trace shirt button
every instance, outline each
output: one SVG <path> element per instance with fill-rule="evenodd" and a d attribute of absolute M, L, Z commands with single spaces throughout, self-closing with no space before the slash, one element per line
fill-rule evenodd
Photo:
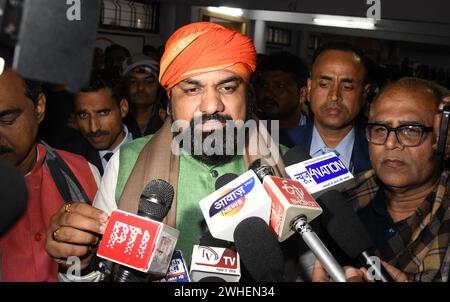
<path fill-rule="evenodd" d="M 41 233 L 37 233 L 36 235 L 35 233 L 35 240 L 37 241 L 41 241 L 43 236 L 42 235 Z"/>
<path fill-rule="evenodd" d="M 210 173 L 212 177 L 216 178 L 219 174 L 216 170 L 211 170 Z"/>
<path fill-rule="evenodd" d="M 396 231 L 394 228 L 391 228 L 388 230 L 389 234 L 394 235 Z"/>

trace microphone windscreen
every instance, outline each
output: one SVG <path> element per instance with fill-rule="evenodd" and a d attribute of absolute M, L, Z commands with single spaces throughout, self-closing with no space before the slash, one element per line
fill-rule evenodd
<path fill-rule="evenodd" d="M 160 221 L 166 216 L 170 209 L 172 204 L 174 195 L 174 191 L 173 187 L 169 183 L 161 179 L 153 180 L 147 184 L 142 193 L 140 198 L 138 214 L 142 216 L 148 217 Z"/>
<path fill-rule="evenodd" d="M 331 190 L 321 195 L 318 201 L 324 211 L 320 217 L 322 225 L 324 226 L 329 234 L 343 251 L 352 259 L 357 259 L 363 251 L 367 250 L 373 247 L 370 237 L 364 225 L 354 210 L 351 202 L 347 201 L 345 197 L 339 192 L 335 190 Z"/>
<path fill-rule="evenodd" d="M 4 161 L 0 161 L 0 227 L 0 236 L 8 231 L 26 210 L 28 199 L 28 192 L 22 172 L 12 165 Z"/>
<path fill-rule="evenodd" d="M 198 282 L 227 282 L 223 279 L 215 276 L 208 276 L 210 277 L 205 277 L 199 280 Z"/>
<path fill-rule="evenodd" d="M 229 242 L 224 240 L 218 239 L 212 236 L 210 232 L 209 231 L 205 233 L 204 233 L 200 239 L 199 244 L 201 246 L 205 246 L 221 248 L 230 248 L 232 244 Z"/>
<path fill-rule="evenodd" d="M 238 177 L 239 176 L 233 173 L 227 173 L 222 175 L 216 180 L 215 185 L 215 190 L 218 190 L 224 186 Z"/>
<path fill-rule="evenodd" d="M 285 166 L 289 166 L 311 159 L 311 157 L 304 149 L 299 146 L 295 146 L 286 152 L 284 156 L 282 157 L 284 162 Z"/>
<path fill-rule="evenodd" d="M 282 252 L 273 232 L 269 228 L 266 222 L 262 219 L 258 217 L 249 217 L 239 223 L 234 232 L 234 242 L 243 264 L 255 281 L 260 282 L 282 282 L 284 271 L 284 261 Z"/>

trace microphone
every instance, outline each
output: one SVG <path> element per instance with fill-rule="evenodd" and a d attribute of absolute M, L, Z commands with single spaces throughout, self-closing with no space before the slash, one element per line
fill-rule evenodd
<path fill-rule="evenodd" d="M 253 279 L 258 282 L 283 282 L 284 268 L 284 261 L 281 249 L 273 233 L 269 228 L 265 221 L 258 217 L 249 217 L 240 222 L 236 228 L 233 235 L 236 248 L 241 258 L 243 264 Z"/>
<path fill-rule="evenodd" d="M 238 177 L 238 175 L 233 173 L 227 173 L 222 175 L 216 180 L 215 185 L 215 190 L 218 190 L 224 186 Z"/>
<path fill-rule="evenodd" d="M 234 245 L 230 242 L 224 240 L 218 239 L 213 237 L 209 231 L 208 231 L 204 233 L 199 242 L 199 245 L 202 246 L 207 246 L 225 248 L 232 248 L 233 246 Z"/>
<path fill-rule="evenodd" d="M 341 193 L 335 190 L 324 193 L 320 198 L 320 202 L 325 210 L 321 218 L 321 223 L 325 226 L 326 230 L 344 252 L 352 259 L 357 260 L 372 273 L 372 277 L 375 281 L 390 282 L 395 282 L 382 265 L 378 257 L 373 254 L 373 244 L 365 227 L 353 209 L 351 202 L 347 201 Z"/>
<path fill-rule="evenodd" d="M 193 250 L 191 264 L 191 269 L 190 273 L 192 281 L 197 282 L 238 282 L 241 276 L 240 259 L 239 254 L 233 249 L 226 247 L 216 247 L 204 240 L 201 245 L 194 245 Z M 215 238 L 212 243 L 218 243 Z"/>
<path fill-rule="evenodd" d="M 0 190 L 1 194 L 0 201 L 0 237 L 4 234 L 12 227 L 25 211 L 27 207 L 28 197 L 28 191 L 25 183 L 23 174 L 17 168 L 3 160 L 0 160 Z"/>
<path fill-rule="evenodd" d="M 262 182 L 264 187 L 272 199 L 272 209 L 270 221 L 270 226 L 279 241 L 283 241 L 291 236 L 296 230 L 333 279 L 340 282 L 345 282 L 345 275 L 342 268 L 308 223 L 322 213 L 322 209 L 318 204 L 300 183 L 294 180 L 275 177 L 272 168 L 263 160 L 256 160 L 251 166 Z"/>
<path fill-rule="evenodd" d="M 241 276 L 241 270 L 240 263 L 237 265 L 234 264 L 240 262 L 239 256 L 236 252 L 231 242 L 219 239 L 213 237 L 210 232 L 205 232 L 200 240 L 200 244 L 193 249 L 191 267 L 191 272 L 192 280 L 196 282 L 236 282 L 240 280 Z M 216 255 L 222 255 L 223 259 L 214 262 L 210 266 L 211 258 L 219 259 Z M 225 257 L 230 257 L 233 259 L 228 259 L 225 261 Z M 216 180 L 216 188 L 218 182 Z"/>
<path fill-rule="evenodd" d="M 299 146 L 295 146 L 287 151 L 282 158 L 284 163 L 286 167 L 289 166 L 293 165 L 306 160 L 311 159 L 311 157 L 303 148 Z"/>
<path fill-rule="evenodd" d="M 310 194 L 316 198 L 327 191 L 332 190 L 344 190 L 349 182 L 353 179 L 353 175 L 349 171 L 345 165 L 334 152 L 331 152 L 317 157 L 311 158 L 301 147 L 297 146 L 287 152 L 283 158 L 286 166 L 285 169 L 290 178 L 298 181 L 303 185 Z"/>
<path fill-rule="evenodd" d="M 159 276 L 165 276 L 168 270 L 173 252 L 179 235 L 179 231 L 166 225 L 161 222 L 169 211 L 173 200 L 174 192 L 173 187 L 168 183 L 159 179 L 150 182 L 145 188 L 139 200 L 138 216 L 121 210 L 114 210 L 111 215 L 97 253 L 99 257 L 121 264 L 116 273 L 114 280 L 118 282 L 143 282 L 147 280 L 147 273 Z"/>
<path fill-rule="evenodd" d="M 156 282 L 191 282 L 188 270 L 182 253 L 180 250 L 176 250 L 173 254 L 169 267 L 169 268 L 165 277 L 159 280 L 154 281 Z"/>
<path fill-rule="evenodd" d="M 268 223 L 270 217 L 271 207 L 271 200 L 255 173 L 251 170 L 234 179 L 235 175 L 225 174 L 216 181 L 216 186 L 217 190 L 204 198 L 199 203 L 201 210 L 212 236 L 219 239 L 233 242 L 233 233 L 239 222 L 248 217 L 254 216 L 259 217 Z"/>
<path fill-rule="evenodd" d="M 291 221 L 296 217 L 300 215 L 306 216 L 307 221 L 311 221 L 321 214 L 322 210 L 314 199 L 303 187 L 300 183 L 294 180 L 281 178 L 275 176 L 272 168 L 268 165 L 266 161 L 258 159 L 251 164 L 250 168 L 254 170 L 263 184 L 264 188 L 271 198 L 272 202 L 270 221 L 269 225 L 275 233 L 279 242 L 284 241 L 296 232 L 291 228 Z"/>

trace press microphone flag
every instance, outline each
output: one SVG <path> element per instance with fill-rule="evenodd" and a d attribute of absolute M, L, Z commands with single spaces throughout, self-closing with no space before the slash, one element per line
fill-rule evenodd
<path fill-rule="evenodd" d="M 263 187 L 256 174 L 251 169 L 206 197 L 199 202 L 200 207 L 207 224 L 210 232 L 215 238 L 233 242 L 234 241 L 233 234 L 236 227 L 239 223 L 246 218 L 254 216 L 262 218 L 268 224 L 271 210 L 271 199 Z"/>
<path fill-rule="evenodd" d="M 172 257 L 169 268 L 165 277 L 161 279 L 156 281 L 157 282 L 190 282 L 191 280 L 190 279 L 189 272 L 182 253 L 180 250 L 175 250 Z"/>
<path fill-rule="evenodd" d="M 205 278 L 212 277 L 217 277 L 222 279 L 226 282 L 238 282 L 241 276 L 240 269 L 240 259 L 238 254 L 235 250 L 228 248 L 213 247 L 207 246 L 194 245 L 193 250 L 191 264 L 191 273 L 190 273 L 192 281 L 198 282 Z"/>
<path fill-rule="evenodd" d="M 295 231 L 292 227 L 291 223 L 298 215 L 304 215 L 307 219 L 307 221 L 312 221 L 323 212 L 319 205 L 300 183 L 294 180 L 281 178 L 273 176 L 266 176 L 263 181 L 263 185 L 272 200 L 272 207 L 270 221 L 270 226 L 276 235 L 279 242 L 281 242 L 285 240 L 295 233 Z"/>
<path fill-rule="evenodd" d="M 345 165 L 334 152 L 331 152 L 326 154 L 303 161 L 286 167 L 285 169 L 290 178 L 298 181 L 305 187 L 308 192 L 316 198 L 329 190 L 339 190 L 345 187 L 347 183 L 353 179 L 353 175 L 349 171 Z"/>
<path fill-rule="evenodd" d="M 97 253 L 97 256 L 143 272 L 162 276 L 166 275 L 179 234 L 179 231 L 165 224 L 143 217 L 119 210 L 114 210 L 111 215 Z"/>

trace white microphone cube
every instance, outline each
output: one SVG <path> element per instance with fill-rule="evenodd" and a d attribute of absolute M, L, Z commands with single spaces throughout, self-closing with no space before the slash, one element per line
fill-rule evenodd
<path fill-rule="evenodd" d="M 249 217 L 259 217 L 268 223 L 269 221 L 271 209 L 271 200 L 255 173 L 251 169 L 221 188 L 204 198 L 199 203 L 200 207 L 209 229 L 212 236 L 218 239 L 234 242 L 234 230 L 241 221 Z"/>
<path fill-rule="evenodd" d="M 201 279 L 209 277 L 215 277 L 223 279 L 226 282 L 239 282 L 241 275 L 240 261 L 239 254 L 233 249 L 204 246 L 194 245 L 192 255 L 190 276 L 193 282 L 199 282 Z"/>
<path fill-rule="evenodd" d="M 285 169 L 290 178 L 300 182 L 310 194 L 316 198 L 327 191 L 332 189 L 340 191 L 344 189 L 350 181 L 354 178 L 345 165 L 334 152 L 332 152 L 286 167 Z"/>

